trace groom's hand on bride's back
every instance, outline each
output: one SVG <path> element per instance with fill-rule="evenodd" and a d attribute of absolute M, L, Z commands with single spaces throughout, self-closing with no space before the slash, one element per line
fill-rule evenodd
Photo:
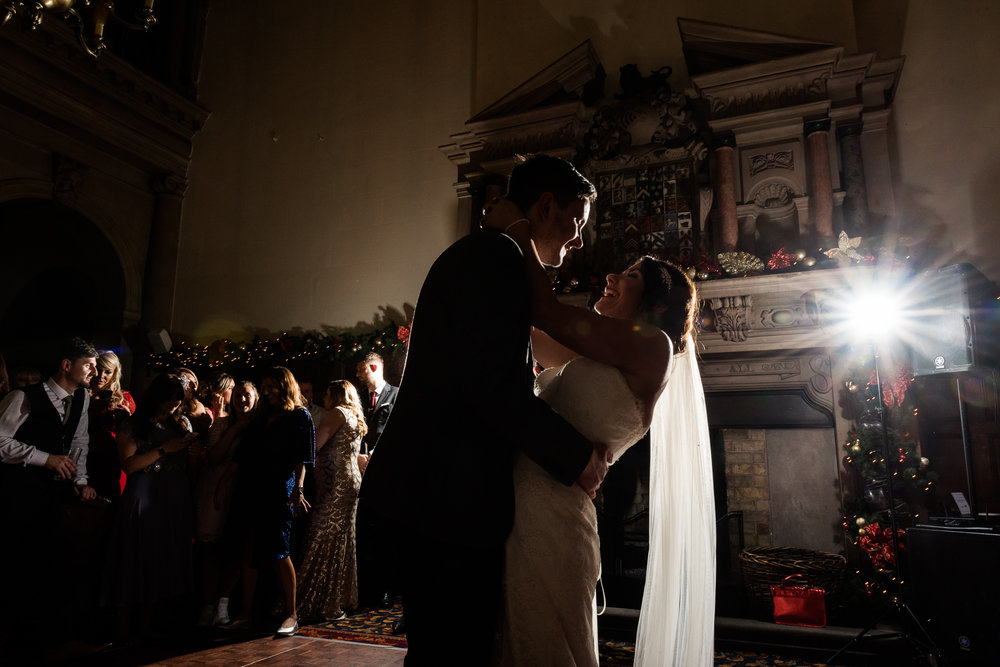
<path fill-rule="evenodd" d="M 583 488 L 593 500 L 596 496 L 596 492 L 601 485 L 606 475 L 613 456 L 604 443 L 594 443 L 594 447 L 590 461 L 577 480 L 577 484 Z"/>

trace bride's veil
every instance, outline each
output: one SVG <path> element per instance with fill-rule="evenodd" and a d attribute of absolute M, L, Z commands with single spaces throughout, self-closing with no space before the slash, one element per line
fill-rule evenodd
<path fill-rule="evenodd" d="M 634 663 L 638 666 L 667 665 L 682 667 L 712 666 L 713 659 L 716 559 L 716 542 L 714 496 L 710 442 L 704 393 L 692 338 L 685 338 L 685 352 L 675 356 L 669 382 L 655 405 L 651 428 L 649 511 L 649 551 Z"/>

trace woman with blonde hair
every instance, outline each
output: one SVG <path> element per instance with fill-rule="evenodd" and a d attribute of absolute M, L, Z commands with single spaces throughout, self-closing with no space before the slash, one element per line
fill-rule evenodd
<path fill-rule="evenodd" d="M 265 371 L 260 386 L 261 402 L 255 418 L 246 430 L 234 460 L 239 464 L 240 486 L 237 501 L 246 509 L 253 524 L 247 543 L 250 569 L 255 570 L 269 562 L 275 569 L 287 616 L 277 630 L 278 636 L 291 636 L 297 633 L 299 625 L 296 609 L 296 573 L 290 557 L 292 521 L 296 513 L 306 513 L 310 507 L 303 494 L 306 466 L 313 464 L 315 447 L 314 427 L 310 414 L 303 404 L 298 385 L 292 373 L 287 368 L 276 366 Z M 254 576 L 245 570 L 243 604 L 240 616 L 231 626 L 245 625 L 251 620 Z"/>
<path fill-rule="evenodd" d="M 228 614 L 228 592 L 235 585 L 236 573 L 225 587 L 226 593 L 215 604 L 219 590 L 220 563 L 231 540 L 227 540 L 225 528 L 229 515 L 237 474 L 234 458 L 246 428 L 252 420 L 258 401 L 257 387 L 248 380 L 236 382 L 229 374 L 220 373 L 208 380 L 206 385 L 210 391 L 208 399 L 216 416 L 209 433 L 205 464 L 199 482 L 196 510 L 196 539 L 202 548 L 201 579 L 204 605 L 199 620 L 199 625 L 223 625 L 230 622 Z"/>
<path fill-rule="evenodd" d="M 131 395 L 121 388 L 122 366 L 116 354 L 109 350 L 99 350 L 97 358 L 97 373 L 91 383 L 90 391 L 89 426 L 90 443 L 87 463 L 91 486 L 97 491 L 98 495 L 116 502 L 125 486 L 125 475 L 121 468 L 117 448 L 116 437 L 124 419 L 135 412 L 136 404 Z"/>
<path fill-rule="evenodd" d="M 306 552 L 300 567 L 299 590 L 299 615 L 307 621 L 338 620 L 345 617 L 347 609 L 356 609 L 358 601 L 356 543 L 356 515 L 361 478 L 358 460 L 362 439 L 368 430 L 359 396 L 353 384 L 345 380 L 329 382 L 324 398 L 324 406 L 327 411 L 317 430 L 317 451 L 315 467 L 316 496 L 306 535 Z"/>

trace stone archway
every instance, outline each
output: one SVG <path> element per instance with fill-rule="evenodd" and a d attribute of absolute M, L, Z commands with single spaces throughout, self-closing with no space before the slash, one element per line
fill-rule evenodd
<path fill-rule="evenodd" d="M 92 341 L 100 347 L 119 348 L 126 323 L 126 276 L 118 254 L 105 234 L 87 217 L 63 204 L 49 199 L 21 198 L 0 203 L 0 236 L 4 241 L 3 260 L 0 264 L 0 347 L 11 369 L 20 365 L 32 366 L 46 372 L 51 346 L 57 340 L 69 335 L 78 335 Z"/>

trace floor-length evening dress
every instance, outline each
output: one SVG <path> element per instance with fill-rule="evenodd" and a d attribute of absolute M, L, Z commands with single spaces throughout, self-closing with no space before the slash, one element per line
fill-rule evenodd
<path fill-rule="evenodd" d="M 338 406 L 345 418 L 345 423 L 317 453 L 315 465 L 316 498 L 312 508 L 306 538 L 306 552 L 298 571 L 299 616 L 305 621 L 336 619 L 348 609 L 356 608 L 358 602 L 355 523 L 361 477 L 357 462 L 361 441 L 357 417 L 346 408 Z"/>

